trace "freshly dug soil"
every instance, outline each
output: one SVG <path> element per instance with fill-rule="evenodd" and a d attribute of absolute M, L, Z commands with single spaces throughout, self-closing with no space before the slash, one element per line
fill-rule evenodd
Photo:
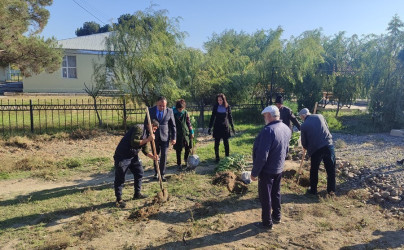
<path fill-rule="evenodd" d="M 134 220 L 148 220 L 149 217 L 158 213 L 160 208 L 161 204 L 167 202 L 169 199 L 169 195 L 167 189 L 164 189 L 158 193 L 157 194 L 153 199 L 151 203 L 145 204 L 146 205 L 142 208 L 133 212 L 129 215 L 129 219 Z"/>
<path fill-rule="evenodd" d="M 159 205 L 157 204 L 151 204 L 149 205 L 144 207 L 131 213 L 129 216 L 129 219 L 134 220 L 148 220 L 149 217 L 158 213 L 159 211 Z"/>
<path fill-rule="evenodd" d="M 248 190 L 248 185 L 247 185 L 243 182 L 242 181 L 240 177 L 236 176 L 233 172 L 227 171 L 223 172 L 221 172 L 216 174 L 215 178 L 213 180 L 213 184 L 216 185 L 226 185 L 227 189 L 232 193 L 243 194 L 247 192 Z"/>
<path fill-rule="evenodd" d="M 301 186 L 305 187 L 309 187 L 310 185 L 310 178 L 306 176 L 301 176 L 299 180 L 299 183 L 297 183 Z"/>
<path fill-rule="evenodd" d="M 291 179 L 295 177 L 297 172 L 295 169 L 289 169 L 291 170 L 287 170 L 282 173 L 282 177 L 287 179 Z"/>
<path fill-rule="evenodd" d="M 161 191 L 154 197 L 153 202 L 154 204 L 157 203 L 159 204 L 167 202 L 169 199 L 169 197 L 168 190 L 164 188 L 162 191 Z"/>

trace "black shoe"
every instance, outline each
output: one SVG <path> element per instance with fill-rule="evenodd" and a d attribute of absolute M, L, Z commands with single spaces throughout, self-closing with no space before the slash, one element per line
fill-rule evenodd
<path fill-rule="evenodd" d="M 254 226 L 262 230 L 271 230 L 273 226 L 272 224 L 270 225 L 266 225 L 261 222 L 258 222 L 254 224 Z"/>
<path fill-rule="evenodd" d="M 126 207 L 126 203 L 121 199 L 119 200 L 117 200 L 116 203 L 116 207 L 121 208 L 125 208 Z"/>
<path fill-rule="evenodd" d="M 162 182 L 166 182 L 167 180 L 164 176 L 163 174 L 161 177 Z"/>
<path fill-rule="evenodd" d="M 280 224 L 281 223 L 281 219 L 272 219 L 274 225 L 275 224 Z"/>
<path fill-rule="evenodd" d="M 154 180 L 158 180 L 158 177 L 156 173 L 153 177 Z"/>
<path fill-rule="evenodd" d="M 215 161 L 215 163 L 219 163 L 220 159 L 218 158 L 216 158 Z"/>
<path fill-rule="evenodd" d="M 142 199 L 149 197 L 148 196 L 141 193 L 135 193 L 133 197 L 133 200 Z"/>
<path fill-rule="evenodd" d="M 315 195 L 317 195 L 317 192 L 315 191 L 310 190 L 312 189 L 307 189 L 306 194 Z"/>

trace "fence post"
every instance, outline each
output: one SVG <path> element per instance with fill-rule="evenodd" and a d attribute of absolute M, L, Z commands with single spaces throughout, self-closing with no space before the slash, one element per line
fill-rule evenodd
<path fill-rule="evenodd" d="M 30 105 L 30 119 L 31 133 L 34 133 L 34 125 L 33 112 L 33 108 L 32 101 L 31 98 L 29 103 Z"/>
<path fill-rule="evenodd" d="M 203 101 L 201 101 L 199 107 L 200 105 L 199 113 L 200 111 L 199 118 L 199 126 L 202 128 L 204 128 L 204 105 Z"/>
<path fill-rule="evenodd" d="M 126 133 L 127 127 L 127 123 L 126 118 L 127 120 L 126 107 L 126 102 L 124 98 L 123 101 L 123 120 L 124 130 Z"/>

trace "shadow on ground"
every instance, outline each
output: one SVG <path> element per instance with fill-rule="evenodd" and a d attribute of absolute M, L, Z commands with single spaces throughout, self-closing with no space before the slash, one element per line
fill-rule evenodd
<path fill-rule="evenodd" d="M 349 246 L 342 247 L 341 250 L 367 249 L 377 249 L 396 248 L 400 248 L 404 247 L 404 230 L 390 231 L 386 231 L 382 232 L 382 231 L 377 230 L 373 232 L 373 235 L 380 235 L 381 237 L 377 239 L 375 239 L 367 243 L 360 244 Z"/>

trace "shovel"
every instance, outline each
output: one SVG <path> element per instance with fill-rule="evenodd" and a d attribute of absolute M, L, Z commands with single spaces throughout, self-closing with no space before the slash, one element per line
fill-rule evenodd
<path fill-rule="evenodd" d="M 164 202 L 168 200 L 168 191 L 165 189 L 164 189 L 160 172 L 160 170 L 158 162 L 155 158 L 154 160 L 154 165 L 157 171 L 157 174 L 159 181 L 161 192 L 158 193 L 157 197 L 159 201 L 157 202 L 161 203 Z M 150 116 L 148 107 L 146 107 L 146 111 L 148 122 L 148 130 L 151 136 L 153 133 Z M 155 156 L 157 151 L 156 150 L 155 142 L 154 139 L 151 142 L 151 144 L 154 157 Z"/>

